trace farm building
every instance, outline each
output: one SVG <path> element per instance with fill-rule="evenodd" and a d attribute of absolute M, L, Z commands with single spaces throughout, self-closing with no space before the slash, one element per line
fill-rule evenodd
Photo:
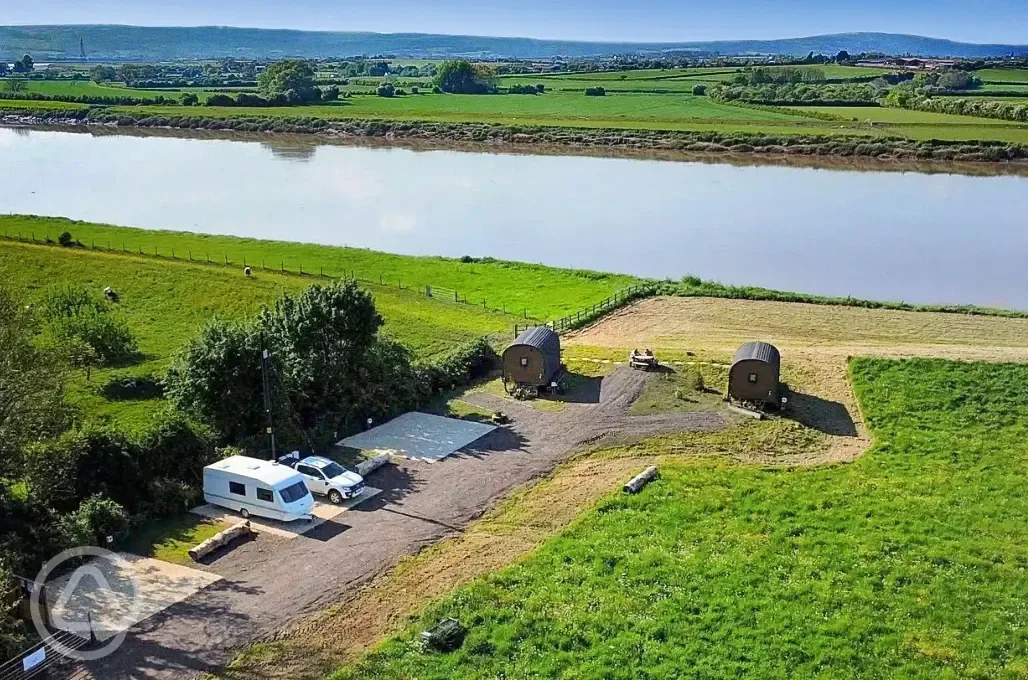
<path fill-rule="evenodd" d="M 506 389 L 511 392 L 520 388 L 548 388 L 554 380 L 563 370 L 560 355 L 560 338 L 556 332 L 546 327 L 537 327 L 527 329 L 519 334 L 513 343 L 504 350 L 502 357 L 502 378 Z"/>
<path fill-rule="evenodd" d="M 780 394 L 780 354 L 777 348 L 767 342 L 750 342 L 741 346 L 734 354 L 729 372 L 728 387 L 728 398 L 733 400 L 778 405 Z"/>

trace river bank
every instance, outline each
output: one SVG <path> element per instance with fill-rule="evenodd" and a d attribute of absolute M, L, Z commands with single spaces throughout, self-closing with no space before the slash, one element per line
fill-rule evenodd
<path fill-rule="evenodd" d="M 453 123 L 350 119 L 343 120 L 303 117 L 215 117 L 114 112 L 99 108 L 68 110 L 37 109 L 30 112 L 0 108 L 0 126 L 52 126 L 128 130 L 192 130 L 270 134 L 308 135 L 320 140 L 371 141 L 406 144 L 428 144 L 451 148 L 474 145 L 525 153 L 621 155 L 655 158 L 690 155 L 740 158 L 809 158 L 852 159 L 903 163 L 950 162 L 978 164 L 1000 163 L 1020 171 L 1028 165 L 1028 146 L 998 141 L 915 140 L 901 137 L 861 135 L 842 133 L 830 134 L 653 130 L 550 126 L 521 126 L 486 123 Z"/>

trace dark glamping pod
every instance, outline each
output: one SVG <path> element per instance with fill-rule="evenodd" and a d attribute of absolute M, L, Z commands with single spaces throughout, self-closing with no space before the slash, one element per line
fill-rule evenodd
<path fill-rule="evenodd" d="M 751 342 L 743 345 L 734 354 L 729 372 L 728 387 L 728 398 L 733 400 L 779 406 L 780 400 L 780 354 L 777 348 L 767 342 Z"/>
<path fill-rule="evenodd" d="M 560 339 L 558 334 L 548 327 L 537 327 L 527 329 L 519 334 L 513 343 L 504 350 L 502 357 L 502 377 L 506 391 L 512 394 L 520 390 L 535 390 L 550 388 L 556 381 L 559 389 L 561 384 L 561 375 L 564 369 L 560 356 Z"/>

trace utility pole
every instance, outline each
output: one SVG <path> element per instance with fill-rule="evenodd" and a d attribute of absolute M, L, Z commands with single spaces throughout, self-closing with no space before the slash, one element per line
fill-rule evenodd
<path fill-rule="evenodd" d="M 267 363 L 270 357 L 270 352 L 266 349 L 262 349 L 261 365 L 264 406 L 267 421 L 266 432 L 270 439 L 270 446 L 271 460 L 276 460 L 275 447 L 275 440 L 273 428 L 269 380 L 267 367 Z"/>

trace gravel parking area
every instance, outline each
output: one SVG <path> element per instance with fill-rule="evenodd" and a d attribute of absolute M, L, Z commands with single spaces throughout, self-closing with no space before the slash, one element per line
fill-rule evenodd
<path fill-rule="evenodd" d="M 372 473 L 367 482 L 383 492 L 331 521 L 293 540 L 258 540 L 238 546 L 211 565 L 224 579 L 135 627 L 121 650 L 90 668 L 97 678 L 179 678 L 217 671 L 231 660 L 238 649 L 255 640 L 267 637 L 352 594 L 360 586 L 401 559 L 459 531 L 518 486 L 546 474 L 578 447 L 607 439 L 614 441 L 671 432 L 724 427 L 721 415 L 702 411 L 629 418 L 626 411 L 645 386 L 646 374 L 620 367 L 602 381 L 598 395 L 554 414 L 481 393 L 467 398 L 484 407 L 504 410 L 513 421 L 440 462 L 404 461 Z"/>

